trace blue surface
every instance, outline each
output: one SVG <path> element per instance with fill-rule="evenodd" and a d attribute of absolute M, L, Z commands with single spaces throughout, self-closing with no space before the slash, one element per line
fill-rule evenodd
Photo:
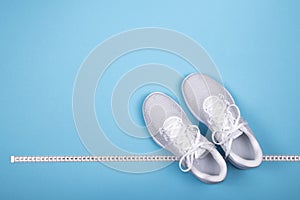
<path fill-rule="evenodd" d="M 208 2 L 188 1 L 179 4 L 172 1 L 143 1 L 77 2 L 70 1 L 42 2 L 1 1 L 0 6 L 0 92 L 0 199 L 103 199 L 129 198 L 134 199 L 178 199 L 182 198 L 193 199 L 265 199 L 299 198 L 300 163 L 264 163 L 257 169 L 242 171 L 229 166 L 227 179 L 222 183 L 214 185 L 207 185 L 199 181 L 190 174 L 182 174 L 175 164 L 156 172 L 144 174 L 129 174 L 116 171 L 97 163 L 29 164 L 9 164 L 9 155 L 77 155 L 88 154 L 77 134 L 72 115 L 72 94 L 75 77 L 82 61 L 95 46 L 110 36 L 132 28 L 151 26 L 167 28 L 179 31 L 193 38 L 206 49 L 219 68 L 225 84 L 233 94 L 238 104 L 261 144 L 265 154 L 300 154 L 299 135 L 300 106 L 299 102 L 300 46 L 300 3 L 296 1 L 283 2 L 265 1 L 254 1 L 241 3 L 240 1 L 216 1 Z M 155 53 L 144 53 L 137 64 L 150 61 L 159 62 L 163 59 L 170 65 L 185 74 L 190 70 L 181 67 L 181 61 L 163 58 Z M 138 99 L 135 106 L 129 108 L 137 123 L 142 123 L 136 110 L 141 105 Z M 127 149 L 131 149 L 130 140 L 124 138 L 127 142 L 113 141 Z M 156 146 L 149 138 L 147 147 L 139 146 L 141 152 Z M 127 61 L 123 63 L 129 70 L 133 61 Z M 107 81 L 108 88 L 114 82 Z"/>

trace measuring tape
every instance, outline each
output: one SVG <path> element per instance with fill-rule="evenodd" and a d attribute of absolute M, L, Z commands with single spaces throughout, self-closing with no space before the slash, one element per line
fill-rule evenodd
<path fill-rule="evenodd" d="M 136 155 L 124 156 L 118 156 L 112 155 L 114 156 L 11 156 L 11 163 L 29 163 L 52 162 L 170 162 L 179 161 L 180 157 L 163 155 L 159 156 Z M 264 155 L 263 157 L 263 161 L 268 162 L 300 162 L 300 155 Z"/>

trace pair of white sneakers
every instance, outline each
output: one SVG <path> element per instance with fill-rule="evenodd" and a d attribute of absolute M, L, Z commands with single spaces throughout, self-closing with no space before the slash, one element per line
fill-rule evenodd
<path fill-rule="evenodd" d="M 146 125 L 152 137 L 156 143 L 180 158 L 179 167 L 183 172 L 191 171 L 194 175 L 202 181 L 208 183 L 216 183 L 224 180 L 227 173 L 227 168 L 225 160 L 215 147 L 215 145 L 219 145 L 223 150 L 226 158 L 237 168 L 244 169 L 256 167 L 260 165 L 262 161 L 262 151 L 260 146 L 251 130 L 240 114 L 240 112 L 229 92 L 220 84 L 211 78 L 203 74 L 195 73 L 186 77 L 182 83 L 182 91 L 184 99 L 189 109 L 195 118 L 209 127 L 212 133 L 211 137 L 212 143 L 205 137 L 201 135 L 198 126 L 192 124 L 184 111 L 176 102 L 166 95 L 162 93 L 151 93 L 145 100 L 143 106 L 143 114 Z"/>

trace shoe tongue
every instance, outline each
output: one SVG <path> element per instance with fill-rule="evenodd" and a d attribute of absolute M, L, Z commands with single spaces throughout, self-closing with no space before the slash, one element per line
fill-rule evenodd
<path fill-rule="evenodd" d="M 235 131 L 233 134 L 233 138 L 235 139 L 244 133 L 243 131 L 239 130 Z"/>
<path fill-rule="evenodd" d="M 231 133 L 232 137 L 232 139 L 235 139 L 244 133 L 244 132 L 240 130 L 236 130 L 235 132 Z M 215 136 L 217 140 L 217 141 L 221 141 L 222 139 L 222 134 L 216 134 Z"/>

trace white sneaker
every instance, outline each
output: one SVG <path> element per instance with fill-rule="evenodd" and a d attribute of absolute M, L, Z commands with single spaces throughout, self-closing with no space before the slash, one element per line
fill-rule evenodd
<path fill-rule="evenodd" d="M 227 170 L 226 164 L 223 158 L 215 148 L 214 144 L 208 141 L 205 137 L 201 135 L 197 126 L 192 125 L 192 124 L 181 107 L 169 97 L 162 93 L 151 93 L 145 100 L 143 106 L 143 114 L 146 125 L 152 137 L 157 144 L 174 154 L 176 156 L 180 158 L 179 167 L 183 172 L 191 171 L 194 175 L 202 181 L 208 183 L 215 183 L 223 181 L 226 176 Z"/>
<path fill-rule="evenodd" d="M 242 169 L 250 168 L 259 166 L 262 161 L 262 151 L 260 146 L 250 128 L 241 116 L 240 111 L 229 92 L 220 84 L 211 78 L 203 74 L 195 73 L 185 78 L 182 84 L 182 91 L 186 104 L 194 116 L 200 121 L 209 127 L 212 132 L 212 140 L 216 145 L 220 145 L 229 161 L 235 166 Z"/>

